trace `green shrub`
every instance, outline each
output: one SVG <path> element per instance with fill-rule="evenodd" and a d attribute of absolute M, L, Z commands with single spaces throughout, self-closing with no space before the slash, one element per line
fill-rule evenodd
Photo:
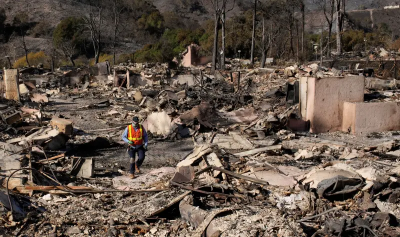
<path fill-rule="evenodd" d="M 43 63 L 44 67 L 49 67 L 49 60 L 50 58 L 42 51 L 38 52 L 35 52 L 37 53 L 32 52 L 28 54 L 28 60 L 31 66 L 36 66 L 41 63 L 42 65 Z M 26 61 L 26 57 L 24 56 L 17 59 L 13 66 L 13 68 L 18 68 L 27 67 L 28 65 Z"/>

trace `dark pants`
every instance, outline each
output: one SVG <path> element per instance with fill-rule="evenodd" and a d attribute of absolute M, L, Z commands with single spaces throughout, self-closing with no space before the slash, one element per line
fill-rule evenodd
<path fill-rule="evenodd" d="M 145 158 L 145 150 L 143 146 L 141 146 L 137 148 L 131 147 L 128 149 L 128 153 L 130 157 L 130 174 L 134 174 L 135 172 L 135 161 L 136 153 L 138 153 L 138 159 L 136 162 L 136 166 L 139 168 L 142 164 Z"/>

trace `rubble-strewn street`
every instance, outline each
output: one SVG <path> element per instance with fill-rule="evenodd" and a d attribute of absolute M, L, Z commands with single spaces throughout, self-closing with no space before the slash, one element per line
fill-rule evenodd
<path fill-rule="evenodd" d="M 109 64 L 103 63 L 89 69 L 75 69 L 64 72 L 36 72 L 12 69 L 6 70 L 0 105 L 0 177 L 2 184 L 0 196 L 0 236 L 284 236 L 400 236 L 400 198 L 400 106 L 400 93 L 397 80 L 380 78 L 379 71 L 373 78 L 358 71 L 346 71 L 321 67 L 316 64 L 252 69 L 245 69 L 243 60 L 235 59 L 227 65 L 228 70 L 211 74 L 210 67 L 204 66 L 174 69 L 165 64 L 126 64 L 110 68 Z M 129 158 L 126 145 L 121 138 L 124 129 L 131 123 L 134 116 L 138 116 L 149 135 L 148 151 L 140 173 L 133 180 L 128 177 Z"/>

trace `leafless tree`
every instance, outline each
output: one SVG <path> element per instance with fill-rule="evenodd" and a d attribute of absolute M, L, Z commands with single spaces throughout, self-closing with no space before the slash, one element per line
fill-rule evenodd
<path fill-rule="evenodd" d="M 24 53 L 26 62 L 28 67 L 30 67 L 30 64 L 28 59 L 29 49 L 28 49 L 25 37 L 25 34 L 18 35 L 14 33 L 10 36 L 10 41 L 15 41 L 14 46 L 15 49 L 22 49 Z"/>
<path fill-rule="evenodd" d="M 314 0 L 314 2 L 323 13 L 325 18 L 328 30 L 327 49 L 327 56 L 330 57 L 331 49 L 331 40 L 333 24 L 335 8 L 335 0 Z"/>
<path fill-rule="evenodd" d="M 305 5 L 304 0 L 299 0 L 299 3 L 301 12 L 301 16 L 302 20 L 301 21 L 301 51 L 303 56 L 304 56 L 305 42 Z"/>
<path fill-rule="evenodd" d="M 102 35 L 103 11 L 103 6 L 99 4 L 97 5 L 91 5 L 90 8 L 89 12 L 87 16 L 83 17 L 85 24 L 86 29 L 90 32 L 90 38 L 92 42 L 95 55 L 95 61 L 96 65 L 99 61 L 100 53 L 101 53 Z"/>
<path fill-rule="evenodd" d="M 24 51 L 25 57 L 27 64 L 28 67 L 30 67 L 30 64 L 28 58 L 28 53 L 29 53 L 26 43 L 25 36 L 24 34 L 18 39 L 20 39 L 20 43 L 22 48 Z"/>
<path fill-rule="evenodd" d="M 280 9 L 278 10 L 281 14 L 281 23 L 281 27 L 285 28 L 288 34 L 288 36 L 279 44 L 283 46 L 283 48 L 280 53 L 280 54 L 284 55 L 287 51 L 287 57 L 294 58 L 295 54 L 295 49 L 294 42 L 295 38 L 297 40 L 296 45 L 296 50 L 297 60 L 299 60 L 300 42 L 301 37 L 301 50 L 304 54 L 305 42 L 305 5 L 304 0 L 287 0 L 283 1 L 274 1 L 274 4 L 280 5 Z M 295 15 L 300 11 L 301 13 L 301 20 Z M 289 50 L 286 49 L 288 43 L 289 45 Z M 300 33 L 300 27 L 301 29 L 301 36 Z M 298 25 L 301 24 L 301 27 Z"/>
<path fill-rule="evenodd" d="M 333 24 L 335 9 L 335 0 L 314 0 L 313 2 L 317 7 L 318 11 L 322 13 L 325 20 L 325 22 L 321 21 L 317 27 L 321 30 L 321 34 L 320 45 L 321 54 L 326 51 L 327 58 L 331 56 L 331 40 Z M 324 43 L 322 39 L 325 28 L 327 28 L 328 32 L 327 42 L 325 47 Z M 322 57 L 321 55 L 321 59 L 322 61 Z"/>
<path fill-rule="evenodd" d="M 48 40 L 47 45 L 48 45 L 44 50 L 46 54 L 46 55 L 50 56 L 48 58 L 48 62 L 51 68 L 51 70 L 53 73 L 55 69 L 56 57 L 58 55 L 57 50 L 55 46 L 53 41 L 52 40 Z"/>
<path fill-rule="evenodd" d="M 282 24 L 281 17 L 282 19 L 282 9 L 280 4 L 273 1 L 267 1 L 260 4 L 259 8 L 261 12 L 262 20 L 262 39 L 259 46 L 262 52 L 261 63 L 261 68 L 265 67 L 267 55 L 271 50 L 281 32 L 282 26 L 279 24 Z"/>
<path fill-rule="evenodd" d="M 295 22 L 296 20 L 294 15 L 295 11 L 295 5 L 293 5 L 293 2 L 289 1 L 289 6 L 286 8 L 285 8 L 286 24 L 285 23 L 289 36 L 288 34 L 289 46 L 289 57 L 294 57 L 294 46 L 293 42 L 294 36 L 294 30 Z"/>
<path fill-rule="evenodd" d="M 71 41 L 68 41 L 60 43 L 59 47 L 63 55 L 71 62 L 72 66 L 75 66 L 75 63 L 73 58 L 76 53 L 76 45 Z"/>
<path fill-rule="evenodd" d="M 280 32 L 280 28 L 278 27 L 274 28 L 274 24 L 271 20 L 268 27 L 267 24 L 266 20 L 264 15 L 262 21 L 263 26 L 262 35 L 262 41 L 261 45 L 262 53 L 261 64 L 261 68 L 265 67 L 266 60 L 268 51 L 270 50 L 273 44 Z"/>
<path fill-rule="evenodd" d="M 112 11 L 113 19 L 113 61 L 114 66 L 116 63 L 116 47 L 118 39 L 118 36 L 120 32 L 121 15 L 124 10 L 125 10 L 125 6 L 121 3 L 121 0 L 113 0 L 113 7 Z"/>
<path fill-rule="evenodd" d="M 254 0 L 253 18 L 252 38 L 251 51 L 251 55 L 250 62 L 253 66 L 254 62 L 254 56 L 255 40 L 256 24 L 257 6 L 257 1 L 259 0 Z M 263 38 L 264 36 L 264 29 L 265 31 L 264 22 L 264 18 L 263 21 Z"/>
<path fill-rule="evenodd" d="M 227 5 L 230 0 L 207 0 L 212 5 L 214 14 L 214 38 L 213 47 L 212 66 L 211 70 L 213 74 L 214 73 L 217 67 L 218 44 L 219 34 L 219 24 L 221 24 L 222 32 L 222 39 L 221 60 L 221 68 L 225 68 L 225 29 L 226 17 L 226 13 L 233 9 L 233 8 L 235 4 L 235 0 L 231 0 L 233 3 L 231 9 L 230 7 L 229 9 Z M 203 5 L 206 5 L 204 1 L 203 0 Z"/>
<path fill-rule="evenodd" d="M 214 13 L 214 34 L 213 47 L 212 66 L 211 70 L 213 74 L 214 73 L 216 69 L 218 44 L 219 22 L 220 22 L 221 10 L 219 0 L 210 0 L 211 3 L 213 7 Z"/>
<path fill-rule="evenodd" d="M 337 54 L 340 55 L 341 55 L 342 51 L 342 39 L 341 34 L 343 30 L 344 17 L 345 13 L 345 0 L 335 0 L 336 4 L 335 6 L 336 8 L 336 16 L 337 14 L 336 21 L 336 27 L 337 35 L 336 33 L 337 49 Z"/>
<path fill-rule="evenodd" d="M 14 38 L 17 42 L 16 47 L 19 48 L 23 49 L 28 67 L 30 67 L 30 64 L 28 58 L 28 54 L 29 52 L 26 41 L 26 34 L 29 28 L 29 17 L 26 13 L 22 12 L 20 12 L 14 17 L 13 22 L 13 26 L 14 26 L 16 30 L 12 35 L 10 38 Z"/>
<path fill-rule="evenodd" d="M 234 10 L 233 9 L 235 5 L 235 0 L 232 0 L 232 4 L 230 8 L 227 8 L 227 3 L 228 5 L 229 0 L 223 0 L 222 3 L 222 8 L 221 15 L 220 20 L 221 18 L 221 22 L 222 30 L 221 28 L 222 33 L 222 37 L 221 54 L 221 69 L 225 70 L 225 62 L 226 36 L 226 13 L 232 10 Z"/>

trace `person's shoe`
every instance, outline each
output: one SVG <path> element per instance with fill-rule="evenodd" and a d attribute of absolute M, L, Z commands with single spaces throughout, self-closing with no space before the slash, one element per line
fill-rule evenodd
<path fill-rule="evenodd" d="M 135 171 L 136 173 L 140 173 L 141 172 L 139 168 L 135 165 Z"/>
<path fill-rule="evenodd" d="M 133 174 L 129 174 L 129 178 L 132 179 L 136 178 L 135 177 L 135 175 Z"/>

